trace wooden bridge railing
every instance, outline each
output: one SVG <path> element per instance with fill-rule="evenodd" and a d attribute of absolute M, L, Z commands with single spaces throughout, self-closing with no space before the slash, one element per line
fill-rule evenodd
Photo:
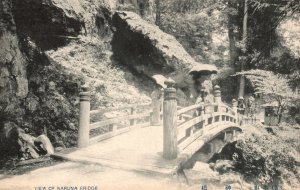
<path fill-rule="evenodd" d="M 164 92 L 163 112 L 160 112 L 159 103 L 155 103 L 142 105 L 132 105 L 121 108 L 112 108 L 103 110 L 90 110 L 90 93 L 87 87 L 82 87 L 82 91 L 80 94 L 80 111 L 78 137 L 78 147 L 84 147 L 91 143 L 103 140 L 128 131 L 133 128 L 144 126 L 150 126 L 150 121 L 154 121 L 152 125 L 159 125 L 160 116 L 163 115 L 163 157 L 167 159 L 173 159 L 177 157 L 178 151 L 183 149 L 200 136 L 202 131 L 205 127 L 214 123 L 226 122 L 230 122 L 234 124 L 238 123 L 237 116 L 237 104 L 235 100 L 233 100 L 233 107 L 231 108 L 223 103 L 222 104 L 221 97 L 220 87 L 215 86 L 214 91 L 214 103 L 206 104 L 198 104 L 183 108 L 177 106 L 175 83 L 171 80 L 165 82 L 167 86 Z M 102 115 L 113 110 L 124 114 L 113 117 L 101 119 L 101 121 L 91 122 L 91 116 L 99 114 Z M 92 134 L 97 134 L 94 136 L 90 136 L 92 130 Z M 92 117 L 93 120 L 99 117 Z M 153 114 L 154 111 L 158 113 Z"/>
<path fill-rule="evenodd" d="M 87 87 L 82 87 L 82 92 L 80 92 L 80 108 L 79 119 L 78 142 L 78 147 L 84 147 L 92 143 L 107 139 L 120 134 L 128 131 L 134 128 L 148 126 L 157 124 L 157 123 L 160 118 L 153 118 L 161 115 L 160 109 L 156 108 L 157 104 L 151 104 L 131 105 L 119 108 L 111 108 L 95 110 L 90 111 L 90 93 Z M 112 112 L 117 112 L 117 115 L 113 115 L 106 117 L 103 115 L 107 115 Z M 153 115 L 153 111 L 160 112 Z M 93 122 L 95 120 L 99 120 L 100 117 L 102 120 Z M 155 121 L 155 123 L 150 123 L 151 121 Z"/>
<path fill-rule="evenodd" d="M 163 131 L 164 133 L 163 154 L 164 158 L 169 159 L 173 159 L 177 157 L 178 151 L 181 151 L 194 141 L 196 139 L 202 135 L 203 131 L 200 129 L 205 129 L 206 126 L 214 124 L 218 124 L 222 125 L 222 122 L 230 122 L 234 124 L 238 124 L 237 115 L 237 101 L 235 100 L 232 101 L 233 105 L 232 108 L 224 104 L 221 100 L 221 94 L 219 86 L 215 86 L 214 91 L 214 103 L 207 104 L 203 103 L 197 104 L 177 110 L 176 91 L 174 87 L 175 83 L 171 81 L 166 81 L 167 88 L 165 90 L 165 94 L 163 108 L 163 121 L 164 127 Z"/>

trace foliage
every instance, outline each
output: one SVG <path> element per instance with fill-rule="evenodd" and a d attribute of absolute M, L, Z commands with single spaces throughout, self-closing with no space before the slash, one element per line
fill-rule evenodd
<path fill-rule="evenodd" d="M 248 49 L 247 56 L 247 69 L 264 69 L 274 71 L 275 73 L 288 74 L 292 74 L 300 69 L 298 65 L 299 61 L 294 55 L 297 54 L 297 44 L 292 42 L 297 40 L 297 34 L 299 29 L 295 23 L 298 19 L 299 9 L 300 5 L 298 1 L 292 0 L 287 1 L 285 0 L 249 0 L 249 11 L 248 34 L 247 45 Z"/>
<path fill-rule="evenodd" d="M 245 75 L 246 78 L 250 80 L 251 83 L 255 90 L 255 94 L 257 94 L 262 95 L 265 100 L 269 103 L 276 101 L 278 105 L 277 110 L 277 114 L 279 121 L 280 122 L 284 111 L 292 100 L 296 98 L 296 97 L 289 85 L 289 80 L 285 77 L 282 75 L 278 74 L 274 74 L 274 73 L 270 71 L 260 70 L 250 70 L 248 71 L 240 72 L 235 75 Z"/>
<path fill-rule="evenodd" d="M 181 1 L 178 0 L 174 1 L 161 1 L 161 20 L 160 28 L 164 31 L 175 36 L 188 52 L 193 56 L 196 61 L 212 64 L 222 67 L 228 62 L 228 54 L 226 44 L 227 37 L 226 34 L 226 18 L 222 15 L 226 8 L 225 4 L 221 1 L 211 1 L 207 0 L 203 1 L 189 0 Z"/>
<path fill-rule="evenodd" d="M 281 138 L 262 132 L 262 135 L 254 134 L 249 134 L 244 137 L 244 140 L 239 140 L 236 145 L 237 150 L 239 153 L 237 167 L 236 165 L 237 170 L 245 175 L 245 177 L 252 181 L 256 180 L 262 184 L 267 184 L 272 182 L 276 180 L 280 180 L 281 182 L 286 181 L 290 184 L 298 184 L 300 179 L 297 170 L 297 162 L 294 157 L 294 153 L 296 152 L 292 146 L 284 141 L 284 138 Z"/>

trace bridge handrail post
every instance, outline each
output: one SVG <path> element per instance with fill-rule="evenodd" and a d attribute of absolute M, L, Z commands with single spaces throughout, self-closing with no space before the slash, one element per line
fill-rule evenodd
<path fill-rule="evenodd" d="M 86 86 L 82 86 L 81 89 L 82 90 L 79 94 L 80 98 L 79 120 L 78 138 L 77 145 L 79 148 L 84 147 L 86 147 L 89 143 L 89 137 L 90 113 L 90 95 L 89 88 Z"/>
<path fill-rule="evenodd" d="M 238 121 L 238 111 L 237 104 L 237 100 L 233 99 L 232 102 L 232 107 L 235 117 L 237 123 Z"/>
<path fill-rule="evenodd" d="M 169 159 L 169 160 L 177 158 L 178 150 L 177 152 L 178 147 L 177 136 L 177 106 L 176 93 L 176 89 L 174 88 L 175 82 L 172 80 L 168 80 L 164 82 L 167 86 L 167 87 L 164 92 L 163 111 L 163 156 L 165 159 Z"/>
<path fill-rule="evenodd" d="M 132 107 L 130 110 L 130 114 L 133 115 L 136 113 L 136 109 L 138 109 L 136 107 Z M 136 120 L 134 119 L 130 119 L 130 126 L 134 126 L 136 122 Z"/>
<path fill-rule="evenodd" d="M 221 110 L 221 103 L 222 103 L 221 99 L 221 95 L 220 86 L 216 85 L 214 87 L 214 102 L 217 103 L 217 111 L 220 112 Z"/>

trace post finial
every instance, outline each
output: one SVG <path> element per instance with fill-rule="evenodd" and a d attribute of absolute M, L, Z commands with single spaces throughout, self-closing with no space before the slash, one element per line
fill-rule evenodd
<path fill-rule="evenodd" d="M 171 88 L 175 86 L 176 82 L 175 84 L 175 81 L 169 78 L 170 79 L 168 79 L 163 83 L 167 85 L 167 88 Z"/>
<path fill-rule="evenodd" d="M 232 99 L 232 103 L 233 107 L 237 107 L 237 100 L 236 99 Z"/>
<path fill-rule="evenodd" d="M 214 93 L 215 97 L 221 97 L 221 93 L 220 86 L 219 85 L 215 85 L 214 88 Z"/>
<path fill-rule="evenodd" d="M 176 99 L 176 89 L 174 87 L 176 83 L 175 82 L 175 81 L 169 78 L 169 79 L 164 82 L 167 86 L 167 87 L 164 91 L 164 100 L 169 100 Z"/>
<path fill-rule="evenodd" d="M 89 90 L 89 89 L 88 85 L 85 84 L 81 86 L 82 93 L 83 92 L 88 92 Z"/>
<path fill-rule="evenodd" d="M 82 85 L 81 88 L 81 92 L 79 93 L 80 99 L 80 101 L 90 101 L 90 96 L 89 87 L 86 85 Z"/>

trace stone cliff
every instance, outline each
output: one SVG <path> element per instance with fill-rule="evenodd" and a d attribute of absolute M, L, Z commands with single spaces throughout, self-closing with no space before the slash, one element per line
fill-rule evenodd
<path fill-rule="evenodd" d="M 176 40 L 175 38 L 161 31 L 155 26 L 145 21 L 135 13 L 127 12 L 118 12 L 114 14 L 116 5 L 111 1 L 101 0 L 2 0 L 0 4 L 0 129 L 0 151 L 6 151 L 7 155 L 18 153 L 18 147 L 12 133 L 14 128 L 20 127 L 33 136 L 37 136 L 43 133 L 47 135 L 54 146 L 70 147 L 76 145 L 78 122 L 78 95 L 82 84 L 89 85 L 91 92 L 92 109 L 123 106 L 124 105 L 150 102 L 150 95 L 155 87 L 152 76 L 158 74 L 171 78 L 176 81 L 179 88 L 189 88 L 194 82 L 189 72 L 203 70 L 204 67 L 196 68 L 200 65 L 205 66 L 194 61 L 191 57 Z M 214 66 L 207 66 L 206 69 L 215 71 Z M 181 93 L 183 99 L 188 97 Z"/>

